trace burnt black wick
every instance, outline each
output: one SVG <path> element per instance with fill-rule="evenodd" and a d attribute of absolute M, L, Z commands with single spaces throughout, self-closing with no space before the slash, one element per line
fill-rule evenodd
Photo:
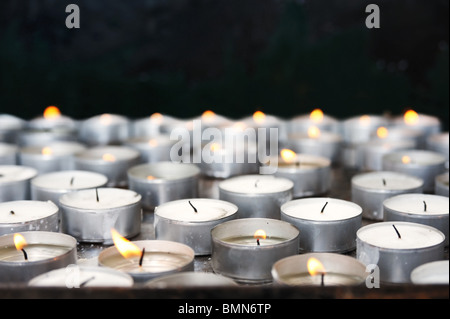
<path fill-rule="evenodd" d="M 74 179 L 76 177 L 72 177 L 70 181 L 70 185 L 72 186 L 73 185 Z"/>
<path fill-rule="evenodd" d="M 15 213 L 12 209 L 10 212 L 11 215 L 15 215 Z"/>
<path fill-rule="evenodd" d="M 321 210 L 321 213 L 323 213 L 326 206 L 327 206 L 328 202 L 327 201 Z"/>
<path fill-rule="evenodd" d="M 28 256 L 25 250 L 22 248 L 21 250 L 24 256 L 24 259 L 27 260 L 28 260 Z"/>
<path fill-rule="evenodd" d="M 84 287 L 86 284 L 95 279 L 95 276 L 93 276 L 89 278 L 84 281 L 80 284 L 80 287 Z"/>
<path fill-rule="evenodd" d="M 142 250 L 142 251 L 139 261 L 139 265 L 141 268 L 143 260 L 143 259 L 145 252 L 145 246 Z"/>
<path fill-rule="evenodd" d="M 257 184 L 259 183 L 259 179 L 255 181 L 254 187 L 256 188 L 259 186 Z"/>
<path fill-rule="evenodd" d="M 197 210 L 189 200 L 188 202 L 192 208 L 193 208 L 195 213 L 199 212 Z"/>
<path fill-rule="evenodd" d="M 428 211 L 427 210 L 427 205 L 425 201 L 423 201 L 424 207 L 424 212 Z"/>
<path fill-rule="evenodd" d="M 386 181 L 383 177 L 382 182 L 383 182 L 383 186 L 386 186 Z"/>
<path fill-rule="evenodd" d="M 257 240 L 257 245 L 260 246 L 260 242 L 258 237 Z"/>
<path fill-rule="evenodd" d="M 399 239 L 401 239 L 401 236 L 399 232 L 395 226 L 394 224 L 392 225 L 397 234 Z"/>
<path fill-rule="evenodd" d="M 95 188 L 96 194 L 96 201 L 99 202 L 99 199 L 98 188 Z"/>

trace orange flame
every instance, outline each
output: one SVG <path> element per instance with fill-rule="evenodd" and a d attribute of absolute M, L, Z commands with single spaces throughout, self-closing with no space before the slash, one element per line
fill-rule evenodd
<path fill-rule="evenodd" d="M 282 158 L 286 163 L 290 163 L 295 162 L 295 161 L 297 158 L 297 154 L 293 151 L 289 149 L 282 149 L 280 152 L 280 154 Z"/>
<path fill-rule="evenodd" d="M 362 115 L 359 119 L 360 123 L 363 125 L 369 125 L 371 120 L 370 116 L 368 115 Z"/>
<path fill-rule="evenodd" d="M 150 139 L 148 142 L 149 145 L 153 147 L 154 147 L 158 146 L 158 141 L 155 139 Z"/>
<path fill-rule="evenodd" d="M 382 139 L 386 138 L 389 134 L 389 132 L 387 128 L 382 126 L 380 127 L 378 127 L 377 132 L 377 136 Z"/>
<path fill-rule="evenodd" d="M 315 126 L 312 126 L 308 128 L 308 136 L 311 138 L 318 138 L 320 135 L 320 130 L 319 128 Z"/>
<path fill-rule="evenodd" d="M 266 239 L 266 232 L 264 230 L 260 229 L 259 229 L 255 231 L 254 236 L 255 239 Z"/>
<path fill-rule="evenodd" d="M 116 159 L 114 155 L 107 153 L 105 153 L 102 157 L 103 160 L 109 162 L 114 162 Z"/>
<path fill-rule="evenodd" d="M 109 114 L 102 114 L 100 117 L 100 124 L 104 125 L 108 125 L 110 124 L 112 120 L 112 116 Z"/>
<path fill-rule="evenodd" d="M 325 274 L 325 269 L 322 263 L 317 259 L 313 257 L 312 257 L 308 259 L 307 264 L 307 268 L 310 275 L 312 276 Z"/>
<path fill-rule="evenodd" d="M 148 175 L 147 178 L 147 180 L 154 180 L 157 178 L 151 175 Z"/>
<path fill-rule="evenodd" d="M 17 250 L 22 250 L 25 246 L 26 248 L 27 243 L 25 239 L 21 234 L 17 233 L 15 233 L 13 238 L 15 246 Z"/>
<path fill-rule="evenodd" d="M 220 151 L 221 149 L 221 145 L 217 143 L 212 143 L 210 146 L 210 150 L 213 152 Z"/>
<path fill-rule="evenodd" d="M 150 116 L 150 120 L 153 121 L 158 122 L 156 123 L 161 123 L 163 119 L 163 115 L 160 113 L 154 113 Z"/>
<path fill-rule="evenodd" d="M 55 106 L 48 106 L 44 111 L 43 116 L 44 118 L 49 119 L 57 118 L 61 116 L 61 113 L 59 109 Z"/>
<path fill-rule="evenodd" d="M 53 151 L 52 151 L 51 147 L 45 147 L 41 149 L 42 156 L 43 155 L 52 155 Z"/>
<path fill-rule="evenodd" d="M 409 156 L 405 155 L 403 156 L 402 157 L 402 163 L 406 164 L 411 163 L 411 158 Z"/>
<path fill-rule="evenodd" d="M 314 109 L 310 114 L 310 119 L 315 123 L 319 123 L 323 121 L 324 115 L 322 110 L 320 109 Z"/>
<path fill-rule="evenodd" d="M 206 110 L 208 111 L 203 112 L 202 116 L 201 116 L 203 120 L 209 122 L 207 121 L 212 121 L 214 119 L 215 115 L 216 114 L 212 111 L 210 110 Z"/>
<path fill-rule="evenodd" d="M 413 125 L 417 123 L 419 119 L 419 117 L 418 113 L 413 110 L 409 110 L 405 112 L 404 117 L 404 122 L 408 125 Z"/>
<path fill-rule="evenodd" d="M 256 111 L 253 115 L 253 120 L 257 123 L 264 123 L 266 116 L 263 112 L 259 111 Z"/>
<path fill-rule="evenodd" d="M 135 256 L 141 256 L 142 253 L 140 249 L 134 244 L 122 236 L 113 228 L 112 227 L 111 232 L 113 241 L 115 246 L 121 255 L 125 258 L 127 258 Z"/>

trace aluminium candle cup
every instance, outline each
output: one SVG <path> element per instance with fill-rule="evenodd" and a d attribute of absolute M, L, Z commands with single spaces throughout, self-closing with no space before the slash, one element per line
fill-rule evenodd
<path fill-rule="evenodd" d="M 272 281 L 271 270 L 273 264 L 278 260 L 288 256 L 298 254 L 299 250 L 299 230 L 294 226 L 289 223 L 278 220 L 266 218 L 249 218 L 245 219 L 238 219 L 222 223 L 211 229 L 212 247 L 211 264 L 214 272 L 231 278 L 239 282 L 248 283 L 264 283 Z M 255 232 L 260 229 L 264 230 L 267 235 L 266 239 L 259 239 L 260 246 L 254 237 Z"/>
<path fill-rule="evenodd" d="M 294 184 L 291 180 L 284 178 L 276 177 L 272 175 L 243 175 L 229 178 L 219 183 L 219 199 L 230 202 L 238 206 L 238 218 L 249 218 L 256 217 L 280 219 L 280 206 L 293 198 L 292 192 Z"/>
<path fill-rule="evenodd" d="M 299 249 L 300 253 L 311 252 L 328 252 L 343 253 L 351 251 L 356 248 L 356 232 L 361 227 L 362 219 L 362 208 L 358 205 L 348 201 L 330 198 L 317 198 L 311 198 L 299 199 L 290 201 L 281 206 L 281 220 L 288 222 L 297 227 L 300 232 L 299 239 Z"/>
<path fill-rule="evenodd" d="M 0 165 L 16 165 L 17 163 L 17 158 L 18 148 L 16 145 L 5 143 L 0 142 Z"/>
<path fill-rule="evenodd" d="M 449 132 L 442 132 L 444 133 L 434 134 L 428 137 L 426 143 L 426 147 L 427 149 L 441 154 L 445 157 L 446 161 L 446 168 L 449 169 Z"/>
<path fill-rule="evenodd" d="M 31 167 L 22 166 L 18 165 L 0 165 L 0 202 L 4 202 L 18 200 L 27 200 L 31 198 L 30 181 L 38 174 L 37 170 Z"/>
<path fill-rule="evenodd" d="M 65 171 L 54 172 L 40 175 L 31 180 L 31 199 L 36 200 L 49 200 L 59 206 L 59 199 L 61 195 L 74 191 L 103 187 L 107 185 L 107 177 L 102 174 L 88 171 L 67 170 Z"/>
<path fill-rule="evenodd" d="M 369 274 L 366 270 L 366 266 L 356 259 L 352 257 L 340 254 L 332 253 L 308 253 L 286 257 L 277 261 L 273 266 L 271 272 L 273 278 L 274 284 L 282 286 L 322 286 L 321 274 L 313 276 L 309 273 L 307 265 L 310 258 L 315 258 L 322 264 L 325 271 L 323 278 L 323 286 L 359 286 L 363 284 Z"/>
<path fill-rule="evenodd" d="M 288 128 L 288 133 L 302 133 L 307 132 L 310 127 L 314 126 L 318 128 L 322 131 L 327 131 L 332 132 L 339 133 L 339 121 L 335 118 L 331 116 L 327 115 L 323 115 L 323 117 L 315 119 L 316 118 L 311 118 L 311 114 L 305 114 L 301 115 L 295 116 L 287 122 Z"/>
<path fill-rule="evenodd" d="M 187 271 L 179 273 L 162 276 L 151 280 L 145 283 L 145 287 L 152 288 L 162 289 L 169 288 L 192 287 L 212 287 L 235 286 L 239 285 L 236 282 L 229 278 L 218 274 L 202 272 L 197 272 Z"/>
<path fill-rule="evenodd" d="M 92 117 L 80 122 L 80 126 L 78 134 L 78 139 L 84 143 L 91 146 L 106 145 L 117 145 L 123 143 L 130 135 L 130 120 L 123 116 L 115 114 L 110 114 L 106 113 Z"/>
<path fill-rule="evenodd" d="M 415 149 L 414 142 L 406 140 L 384 140 L 378 139 L 369 141 L 363 145 L 362 150 L 362 163 L 361 167 L 363 170 L 374 171 L 381 171 L 383 167 L 382 166 L 382 162 L 383 156 L 391 152 L 403 150 L 410 150 Z"/>
<path fill-rule="evenodd" d="M 60 214 L 59 208 L 52 202 L 48 201 L 23 200 L 0 203 L 0 235 L 26 231 L 46 231 L 59 232 Z"/>
<path fill-rule="evenodd" d="M 197 166 L 193 164 L 169 162 L 158 162 L 152 163 L 137 165 L 129 169 L 127 173 L 128 177 L 129 189 L 133 190 L 142 195 L 142 204 L 144 209 L 148 210 L 152 210 L 161 204 L 178 199 L 198 197 L 198 178 L 200 174 L 200 170 Z"/>
<path fill-rule="evenodd" d="M 412 270 L 418 266 L 428 262 L 444 259 L 445 235 L 437 229 L 431 226 L 416 223 L 396 221 L 392 222 L 380 222 L 364 226 L 357 231 L 357 239 L 356 258 L 366 265 L 377 265 L 379 269 L 380 281 L 390 283 L 409 283 Z"/>
<path fill-rule="evenodd" d="M 363 218 L 380 221 L 383 220 L 383 201 L 388 198 L 397 195 L 407 193 L 423 193 L 423 180 L 414 176 L 397 172 L 383 171 L 376 171 L 374 172 L 361 173 L 352 177 L 351 182 L 351 201 L 363 207 Z"/>
<path fill-rule="evenodd" d="M 0 142 L 16 144 L 18 139 L 18 133 L 25 128 L 27 124 L 25 120 L 19 118 L 13 115 L 7 114 L 0 114 Z"/>
<path fill-rule="evenodd" d="M 357 116 L 346 119 L 340 122 L 340 129 L 342 137 L 344 142 L 350 144 L 357 144 L 367 142 L 379 126 L 387 126 L 389 123 L 388 119 L 382 116 L 376 115 L 360 115 L 362 116 Z"/>
<path fill-rule="evenodd" d="M 443 233 L 446 237 L 445 243 L 447 247 L 449 243 L 449 204 L 448 197 L 429 194 L 402 194 L 386 199 L 383 204 L 384 221 L 402 221 L 419 223 L 435 227 Z"/>
<path fill-rule="evenodd" d="M 195 252 L 195 256 L 207 255 L 211 255 L 211 244 L 210 235 L 211 229 L 219 224 L 236 218 L 238 207 L 234 204 L 219 200 L 204 198 L 196 198 L 194 199 L 186 199 L 173 201 L 162 204 L 155 208 L 154 222 L 155 234 L 155 238 L 161 240 L 168 240 L 182 243 L 191 247 Z"/>
<path fill-rule="evenodd" d="M 423 284 L 428 285 L 432 284 L 433 285 L 449 285 L 449 260 L 440 260 L 426 263 L 415 268 L 411 273 L 411 282 L 414 284 L 419 285 Z"/>
<path fill-rule="evenodd" d="M 47 145 L 51 143 L 60 142 L 77 142 L 77 137 L 74 131 L 63 128 L 57 128 L 59 129 L 47 130 L 41 130 L 27 129 L 23 130 L 18 133 L 18 140 L 17 144 L 21 147 L 34 146 L 43 146 Z"/>
<path fill-rule="evenodd" d="M 6 283 L 19 282 L 25 283 L 40 274 L 76 263 L 77 259 L 77 243 L 76 239 L 68 235 L 56 232 L 36 231 L 20 232 L 25 239 L 27 244 L 24 248 L 27 254 L 28 260 L 24 260 L 24 254 L 20 251 L 16 249 L 14 242 L 14 234 L 9 234 L 0 236 L 0 282 Z"/>
<path fill-rule="evenodd" d="M 107 146 L 94 146 L 76 155 L 75 160 L 75 169 L 80 170 L 84 170 L 96 172 L 105 175 L 108 179 L 107 187 L 122 187 L 127 186 L 128 182 L 127 174 L 127 170 L 139 163 L 140 155 L 138 151 L 132 148 L 124 146 L 115 146 L 109 145 Z"/>
<path fill-rule="evenodd" d="M 64 194 L 60 197 L 61 217 L 61 228 L 63 232 L 71 235 L 81 242 L 102 243 L 106 245 L 112 243 L 111 228 L 115 228 L 125 237 L 130 238 L 139 234 L 141 229 L 142 212 L 141 209 L 141 195 L 131 190 L 115 188 L 100 188 L 96 189 L 80 190 Z"/>
<path fill-rule="evenodd" d="M 148 137 L 136 137 L 129 139 L 124 142 L 124 145 L 135 149 L 139 151 L 140 155 L 140 162 L 144 163 L 148 163 L 164 161 L 170 161 L 170 152 L 172 148 L 177 142 L 177 140 L 172 140 L 169 136 L 165 135 L 158 135 L 160 136 Z"/>
<path fill-rule="evenodd" d="M 425 114 L 416 114 L 419 115 L 415 118 L 407 121 L 404 115 L 398 116 L 393 119 L 391 123 L 394 126 L 406 127 L 412 129 L 418 130 L 418 131 L 422 132 L 425 137 L 425 139 L 429 136 L 440 133 L 441 131 L 441 125 L 440 121 L 437 117 Z"/>
<path fill-rule="evenodd" d="M 121 271 L 130 275 L 133 279 L 135 283 L 140 284 L 155 278 L 179 272 L 190 271 L 194 271 L 194 261 L 195 253 L 189 246 L 176 242 L 160 240 L 143 240 L 139 241 L 131 241 L 141 250 L 146 249 L 142 261 L 142 266 L 139 266 L 139 262 L 140 256 L 136 256 L 128 258 L 123 257 L 115 246 L 110 247 L 105 249 L 99 254 L 98 259 L 99 265 Z"/>
<path fill-rule="evenodd" d="M 435 194 L 438 195 L 449 197 L 449 172 L 447 172 L 436 176 L 435 181 Z"/>

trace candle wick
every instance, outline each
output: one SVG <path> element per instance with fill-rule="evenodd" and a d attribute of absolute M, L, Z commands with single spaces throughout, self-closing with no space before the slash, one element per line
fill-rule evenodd
<path fill-rule="evenodd" d="M 325 273 L 321 273 L 321 285 L 323 288 L 324 284 L 324 277 Z"/>
<path fill-rule="evenodd" d="M 328 202 L 327 201 L 321 210 L 321 213 L 323 213 L 326 206 L 327 206 Z"/>
<path fill-rule="evenodd" d="M 395 226 L 394 224 L 392 225 L 395 230 L 397 234 L 399 239 L 401 239 L 401 236 L 399 232 Z"/>
<path fill-rule="evenodd" d="M 95 279 L 95 276 L 93 276 L 89 278 L 84 281 L 80 284 L 80 287 L 84 287 L 87 283 Z"/>
<path fill-rule="evenodd" d="M 22 248 L 21 250 L 24 256 L 24 259 L 27 260 L 28 260 L 28 256 L 25 250 Z"/>
<path fill-rule="evenodd" d="M 192 208 L 193 208 L 195 213 L 199 212 L 197 210 L 189 200 L 188 202 Z"/>
<path fill-rule="evenodd" d="M 255 181 L 254 187 L 256 188 L 259 186 L 257 184 L 259 183 L 259 179 Z"/>
<path fill-rule="evenodd" d="M 142 251 L 139 261 L 139 265 L 141 268 L 143 260 L 143 259 L 145 252 L 145 246 L 142 250 Z"/>
<path fill-rule="evenodd" d="M 383 177 L 382 182 L 383 182 L 383 186 L 386 186 L 386 181 Z"/>
<path fill-rule="evenodd" d="M 96 201 L 99 202 L 99 199 L 98 188 L 95 188 L 96 194 Z"/>
<path fill-rule="evenodd" d="M 72 186 L 73 185 L 74 179 L 76 177 L 72 177 L 70 181 L 70 185 Z"/>
<path fill-rule="evenodd" d="M 299 168 L 301 163 L 300 164 L 300 160 L 299 159 L 296 163 L 296 167 Z"/>
<path fill-rule="evenodd" d="M 12 209 L 10 212 L 11 215 L 15 215 L 15 213 Z"/>
<path fill-rule="evenodd" d="M 257 240 L 257 245 L 260 246 L 260 242 L 258 237 Z"/>
<path fill-rule="evenodd" d="M 424 207 L 424 212 L 428 211 L 427 210 L 427 205 L 425 201 L 423 201 Z"/>

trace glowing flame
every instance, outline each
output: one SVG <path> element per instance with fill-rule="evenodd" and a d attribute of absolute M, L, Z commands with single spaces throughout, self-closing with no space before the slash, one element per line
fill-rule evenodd
<path fill-rule="evenodd" d="M 411 163 L 411 158 L 409 156 L 405 155 L 403 156 L 402 157 L 402 163 L 406 164 Z"/>
<path fill-rule="evenodd" d="M 109 162 L 114 162 L 116 159 L 114 155 L 107 153 L 105 153 L 102 157 L 103 160 Z"/>
<path fill-rule="evenodd" d="M 313 257 L 312 257 L 308 259 L 307 264 L 307 268 L 310 275 L 312 276 L 325 274 L 325 269 L 321 262 L 317 259 Z"/>
<path fill-rule="evenodd" d="M 405 112 L 404 117 L 404 122 L 408 125 L 413 125 L 417 123 L 419 119 L 419 117 L 418 113 L 413 110 L 409 110 Z"/>
<path fill-rule="evenodd" d="M 320 130 L 319 128 L 315 126 L 312 126 L 308 128 L 308 136 L 311 138 L 318 138 L 320 135 Z"/>
<path fill-rule="evenodd" d="M 112 238 L 115 246 L 121 255 L 125 258 L 127 258 L 135 256 L 141 256 L 142 253 L 140 249 L 134 244 L 125 238 L 120 235 L 116 230 L 112 228 L 111 231 Z"/>
<path fill-rule="evenodd" d="M 371 121 L 371 119 L 369 115 L 362 115 L 359 119 L 360 123 L 363 125 L 369 125 Z"/>
<path fill-rule="evenodd" d="M 13 238 L 15 246 L 17 250 L 22 250 L 25 246 L 26 248 L 27 243 L 25 239 L 21 234 L 17 233 L 15 233 Z"/>
<path fill-rule="evenodd" d="M 159 113 L 154 113 L 150 116 L 150 120 L 155 122 L 159 124 L 162 123 L 163 119 L 163 115 Z"/>
<path fill-rule="evenodd" d="M 217 143 L 213 143 L 210 146 L 210 150 L 213 152 L 222 150 L 221 149 L 221 145 Z"/>
<path fill-rule="evenodd" d="M 215 113 L 212 111 L 208 110 L 204 112 L 203 112 L 202 116 L 201 116 L 204 121 L 208 122 L 212 121 L 215 117 Z"/>
<path fill-rule="evenodd" d="M 51 147 L 45 147 L 41 149 L 42 156 L 43 155 L 52 155 L 53 151 L 52 151 Z"/>
<path fill-rule="evenodd" d="M 322 110 L 320 109 L 314 109 L 310 114 L 310 119 L 315 123 L 319 123 L 323 121 L 323 119 L 324 115 Z"/>
<path fill-rule="evenodd" d="M 157 178 L 151 175 L 148 175 L 147 178 L 147 180 L 154 180 Z"/>
<path fill-rule="evenodd" d="M 109 114 L 102 114 L 100 117 L 100 124 L 104 125 L 108 125 L 110 124 L 112 120 L 112 116 Z"/>
<path fill-rule="evenodd" d="M 382 126 L 377 129 L 377 136 L 382 139 L 386 138 L 388 136 L 389 132 L 387 128 Z"/>
<path fill-rule="evenodd" d="M 257 123 L 264 123 L 266 116 L 263 112 L 259 111 L 256 111 L 253 115 L 253 120 Z"/>
<path fill-rule="evenodd" d="M 155 139 L 150 139 L 148 142 L 149 145 L 153 147 L 154 147 L 158 146 L 158 141 Z"/>
<path fill-rule="evenodd" d="M 255 239 L 266 239 L 266 232 L 264 230 L 260 229 L 259 229 L 255 231 L 254 236 Z"/>
<path fill-rule="evenodd" d="M 57 118 L 61 116 L 61 113 L 59 109 L 55 106 L 48 106 L 44 111 L 43 116 L 44 118 L 49 119 Z"/>
<path fill-rule="evenodd" d="M 280 154 L 282 158 L 285 162 L 290 163 L 295 162 L 297 158 L 297 154 L 293 151 L 289 149 L 282 149 L 280 152 Z"/>
<path fill-rule="evenodd" d="M 241 122 L 237 122 L 233 125 L 234 129 L 236 129 L 238 131 L 243 132 L 246 128 L 246 127 L 245 123 Z"/>

